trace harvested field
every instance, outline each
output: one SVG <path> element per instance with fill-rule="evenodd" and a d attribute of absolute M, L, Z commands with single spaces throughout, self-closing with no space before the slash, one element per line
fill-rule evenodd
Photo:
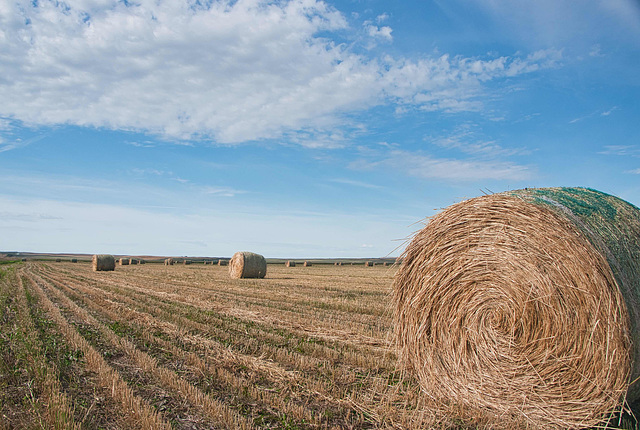
<path fill-rule="evenodd" d="M 422 405 L 424 398 L 414 380 L 399 373 L 390 338 L 391 315 L 387 305 L 395 268 L 354 266 L 347 269 L 330 265 L 319 265 L 292 272 L 280 264 L 269 265 L 266 279 L 229 279 L 227 267 L 196 265 L 167 267 L 160 264 L 118 266 L 114 272 L 93 272 L 90 264 L 63 262 L 59 264 L 29 262 L 0 266 L 0 355 L 0 406 L 1 428 L 204 428 L 283 428 L 292 429 L 341 428 L 363 429 L 384 427 L 407 428 L 427 427 L 450 428 L 447 423 L 436 423 Z"/>

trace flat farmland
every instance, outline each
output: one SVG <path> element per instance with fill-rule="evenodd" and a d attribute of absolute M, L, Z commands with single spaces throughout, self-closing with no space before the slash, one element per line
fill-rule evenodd
<path fill-rule="evenodd" d="M 167 266 L 155 264 L 117 266 L 115 272 L 93 272 L 87 263 L 26 262 L 0 266 L 0 327 L 0 413 L 2 428 L 271 428 L 296 429 L 333 428 L 413 428 L 433 424 L 421 403 L 423 396 L 413 378 L 399 371 L 391 337 L 390 293 L 395 267 L 383 267 L 316 265 L 308 267 L 269 264 L 266 279 L 229 279 L 228 268 L 201 264 Z"/>

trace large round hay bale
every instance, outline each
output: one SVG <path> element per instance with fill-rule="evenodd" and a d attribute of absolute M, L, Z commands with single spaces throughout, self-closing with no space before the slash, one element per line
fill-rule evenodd
<path fill-rule="evenodd" d="M 532 428 L 582 428 L 597 425 L 626 401 L 639 400 L 640 352 L 640 209 L 622 200 L 594 190 L 579 188 L 546 188 L 514 191 L 480 197 L 452 205 L 436 216 L 415 236 L 403 254 L 403 261 L 395 278 L 393 295 L 396 340 L 402 362 L 416 374 L 425 392 L 446 410 L 466 411 L 472 417 L 495 420 L 498 427 L 513 428 L 518 421 Z"/>
<path fill-rule="evenodd" d="M 99 254 L 97 255 L 93 255 L 92 260 L 92 265 L 93 271 L 114 271 L 116 265 L 115 258 L 111 255 Z"/>
<path fill-rule="evenodd" d="M 265 258 L 261 255 L 250 252 L 236 252 L 229 262 L 229 271 L 230 277 L 235 279 L 242 278 L 264 278 L 267 270 L 267 266 Z"/>
<path fill-rule="evenodd" d="M 285 263 L 286 268 L 287 267 L 296 267 L 296 265 L 295 261 L 289 260 Z"/>

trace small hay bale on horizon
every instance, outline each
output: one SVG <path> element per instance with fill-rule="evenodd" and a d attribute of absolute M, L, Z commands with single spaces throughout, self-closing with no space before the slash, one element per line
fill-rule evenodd
<path fill-rule="evenodd" d="M 262 255 L 251 252 L 237 252 L 234 254 L 229 262 L 229 271 L 230 277 L 234 279 L 245 278 L 264 278 L 267 271 L 266 259 Z"/>
<path fill-rule="evenodd" d="M 400 364 L 416 376 L 432 409 L 449 416 L 483 423 L 482 428 L 529 428 L 534 429 L 597 428 L 623 407 L 640 399 L 640 362 L 640 263 L 640 209 L 616 197 L 586 188 L 543 188 L 512 191 L 479 197 L 454 204 L 432 218 L 413 238 L 402 255 L 402 262 L 393 282 L 394 332 Z"/>
<path fill-rule="evenodd" d="M 221 259 L 218 261 L 218 265 L 221 266 L 227 266 L 228 264 L 228 260 Z"/>
<path fill-rule="evenodd" d="M 183 259 L 183 265 L 188 265 L 192 264 L 192 261 L 190 260 L 185 259 L 184 261 Z"/>
<path fill-rule="evenodd" d="M 311 267 L 312 265 L 312 263 L 308 261 L 305 261 L 303 265 L 305 267 Z"/>
<path fill-rule="evenodd" d="M 164 265 L 173 265 L 174 263 L 173 259 L 172 258 L 168 258 L 164 260 Z"/>
<path fill-rule="evenodd" d="M 129 265 L 130 261 L 130 259 L 128 258 L 120 258 L 119 261 L 119 265 L 123 266 L 128 265 Z"/>
<path fill-rule="evenodd" d="M 370 261 L 366 261 L 364 264 L 365 267 L 371 267 L 375 264 L 374 263 Z"/>
<path fill-rule="evenodd" d="M 77 258 L 73 258 L 69 261 L 71 261 L 71 263 L 77 263 L 78 261 L 78 259 Z"/>
<path fill-rule="evenodd" d="M 285 267 L 296 267 L 296 262 L 291 260 L 289 260 L 285 263 Z"/>
<path fill-rule="evenodd" d="M 111 255 L 103 254 L 97 254 L 92 256 L 92 267 L 93 271 L 114 271 L 116 264 L 115 258 Z"/>

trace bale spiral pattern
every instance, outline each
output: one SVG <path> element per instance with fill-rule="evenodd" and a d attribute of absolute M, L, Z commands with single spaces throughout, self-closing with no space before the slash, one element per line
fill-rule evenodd
<path fill-rule="evenodd" d="M 395 332 L 401 360 L 416 374 L 425 393 L 446 409 L 462 408 L 473 416 L 493 417 L 498 426 L 511 428 L 517 420 L 535 428 L 581 428 L 596 425 L 622 404 L 626 395 L 635 392 L 628 386 L 638 373 L 638 353 L 629 336 L 638 332 L 629 315 L 635 316 L 639 287 L 637 274 L 613 258 L 621 251 L 608 249 L 605 236 L 611 231 L 611 224 L 596 232 L 588 219 L 548 196 L 569 195 L 580 204 L 580 192 L 598 193 L 589 189 L 543 189 L 504 193 L 476 198 L 451 206 L 435 217 L 415 236 L 403 255 L 403 261 L 394 281 Z M 629 231 L 640 235 L 640 210 L 620 200 L 619 213 L 633 214 L 634 227 Z M 640 256 L 638 236 L 629 242 L 637 247 L 626 251 L 628 255 Z M 589 197 L 615 198 L 599 193 Z"/>

